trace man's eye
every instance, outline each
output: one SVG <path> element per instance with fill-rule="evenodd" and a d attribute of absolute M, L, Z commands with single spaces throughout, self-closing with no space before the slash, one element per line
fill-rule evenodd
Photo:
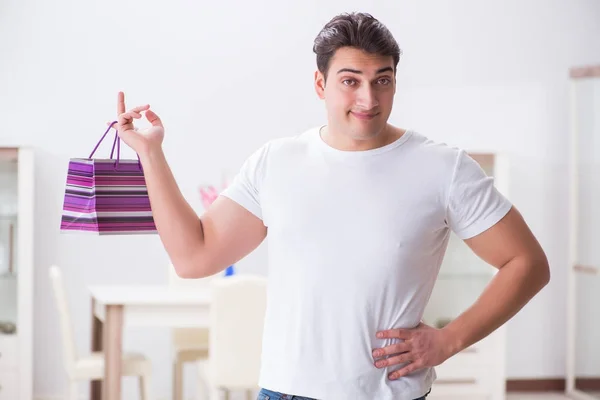
<path fill-rule="evenodd" d="M 345 79 L 347 80 L 343 80 L 342 82 L 344 85 L 351 86 L 355 84 L 356 82 L 355 80 L 349 79 Z"/>
<path fill-rule="evenodd" d="M 387 85 L 391 83 L 391 80 L 387 78 L 382 78 L 378 80 L 378 84 L 379 83 L 383 85 Z"/>

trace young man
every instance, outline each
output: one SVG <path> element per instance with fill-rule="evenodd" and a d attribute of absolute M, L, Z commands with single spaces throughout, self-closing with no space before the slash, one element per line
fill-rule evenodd
<path fill-rule="evenodd" d="M 396 87 L 396 70 L 401 51 L 389 31 L 369 14 L 338 15 L 325 26 L 314 41 L 318 70 L 315 74 L 315 90 L 327 109 L 328 123 L 294 137 L 271 140 L 247 159 L 233 183 L 199 219 L 181 195 L 161 150 L 164 129 L 159 117 L 146 105 L 125 112 L 123 93 L 119 93 L 119 134 L 140 155 L 145 171 L 154 217 L 161 239 L 180 277 L 197 278 L 215 274 L 250 253 L 269 235 L 268 305 L 265 319 L 260 399 L 316 398 L 329 400 L 372 399 L 412 400 L 425 398 L 436 376 L 433 367 L 486 336 L 512 317 L 550 280 L 546 256 L 517 210 L 496 190 L 491 179 L 464 151 L 431 141 L 419 133 L 395 127 L 388 123 Z M 439 269 L 451 231 L 462 237 L 477 255 L 500 270 L 476 303 L 444 328 L 436 329 L 420 322 Z M 136 131 L 132 122 L 144 113 L 153 126 L 145 132 Z"/>

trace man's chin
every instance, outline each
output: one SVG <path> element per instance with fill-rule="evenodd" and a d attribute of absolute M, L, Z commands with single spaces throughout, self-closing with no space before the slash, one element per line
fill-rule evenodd
<path fill-rule="evenodd" d="M 361 121 L 351 121 L 350 125 L 350 129 L 355 136 L 360 136 L 366 139 L 375 137 L 382 133 L 385 127 L 386 126 L 381 124 L 374 121 L 367 121 L 369 122 Z"/>

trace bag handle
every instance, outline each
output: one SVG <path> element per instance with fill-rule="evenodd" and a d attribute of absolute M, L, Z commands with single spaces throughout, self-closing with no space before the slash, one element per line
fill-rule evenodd
<path fill-rule="evenodd" d="M 94 148 L 90 154 L 88 158 L 90 158 L 90 160 L 98 148 L 101 143 L 104 139 L 110 130 L 113 126 L 113 125 L 117 123 L 119 121 L 113 121 L 109 126 Z M 113 145 L 113 150 L 114 148 L 114 143 Z M 111 153 L 111 157 L 112 159 L 112 155 Z M 116 136 L 115 139 L 116 141 Z"/>
<path fill-rule="evenodd" d="M 117 148 L 117 157 L 115 163 L 115 169 L 119 168 L 118 167 L 120 156 L 120 138 L 118 132 L 115 127 L 115 136 L 112 147 L 110 157 L 112 159 L 114 154 L 115 144 Z M 92 151 L 88 158 L 91 159 L 98 148 L 110 130 L 118 121 L 113 121 L 109 126 L 101 138 Z M 138 166 L 140 170 L 142 169 L 139 155 L 136 154 L 138 161 Z"/>

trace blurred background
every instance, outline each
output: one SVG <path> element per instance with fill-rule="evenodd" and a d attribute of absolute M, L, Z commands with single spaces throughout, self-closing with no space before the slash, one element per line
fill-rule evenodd
<path fill-rule="evenodd" d="M 571 79 L 573 68 L 600 65 L 600 2 L 593 0 L 420 1 L 294 0 L 216 1 L 63 0 L 1 0 L 0 5 L 0 145 L 4 148 L 31 147 L 34 153 L 33 244 L 33 270 L 24 278 L 30 304 L 19 309 L 31 315 L 32 397 L 41 400 L 59 399 L 66 390 L 61 333 L 47 268 L 54 263 L 62 268 L 78 349 L 90 349 L 91 326 L 90 285 L 129 284 L 164 284 L 168 278 L 168 258 L 157 235 L 125 236 L 64 235 L 59 232 L 68 162 L 71 157 L 87 157 L 105 130 L 106 122 L 116 118 L 117 91 L 125 91 L 127 108 L 149 103 L 166 125 L 165 153 L 183 194 L 199 214 L 204 210 L 199 190 L 202 185 L 221 185 L 224 176 L 233 176 L 247 156 L 269 139 L 296 134 L 325 122 L 325 108 L 314 92 L 313 79 L 316 65 L 311 43 L 323 25 L 337 13 L 352 11 L 370 12 L 391 30 L 403 51 L 398 70 L 398 87 L 391 123 L 473 152 L 502 154 L 510 160 L 508 191 L 547 253 L 552 271 L 552 282 L 505 326 L 505 374 L 509 389 L 565 391 L 570 348 L 573 366 L 600 392 L 600 304 L 594 229 L 600 221 L 593 198 L 600 192 L 600 181 L 593 168 L 600 159 L 600 88 L 597 78 Z M 122 348 L 143 352 L 153 361 L 153 395 L 158 399 L 171 398 L 172 351 L 169 328 L 125 328 Z M 571 139 L 574 125 L 583 130 L 587 161 L 578 188 L 573 189 Z M 267 275 L 265 243 L 235 267 L 238 274 Z M 185 398 L 193 398 L 196 391 L 196 373 L 193 365 L 185 370 Z M 585 262 L 574 257 L 571 235 L 575 227 L 584 243 Z M 570 347 L 567 334 L 577 322 L 576 332 L 593 333 L 577 342 L 588 347 Z M 123 380 L 124 399 L 137 398 L 137 382 Z M 15 287 L 5 283 L 0 304 L 13 303 Z M 578 302 L 573 308 L 584 313 L 572 319 L 568 312 L 569 296 Z M 108 157 L 112 140 L 106 140 L 95 156 Z M 121 157 L 135 159 L 135 154 L 124 145 Z M 582 261 L 576 270 L 585 274 L 572 277 L 573 265 Z M 87 386 L 81 385 L 81 398 L 88 398 Z M 583 199 L 576 208 L 571 200 Z"/>

